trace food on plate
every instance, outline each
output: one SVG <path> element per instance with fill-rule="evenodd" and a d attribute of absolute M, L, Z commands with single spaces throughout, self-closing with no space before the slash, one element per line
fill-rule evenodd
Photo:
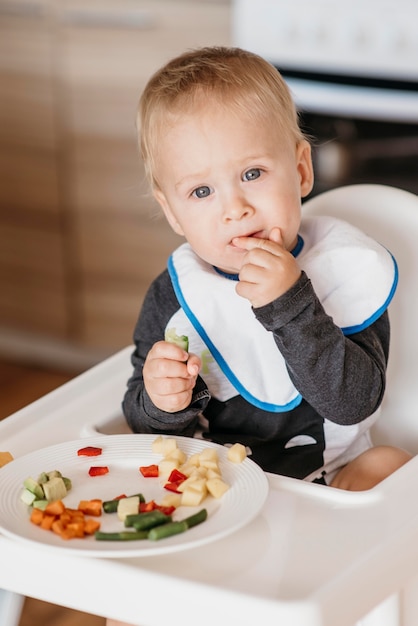
<path fill-rule="evenodd" d="M 168 328 L 165 333 L 165 341 L 172 343 L 178 346 L 188 352 L 189 348 L 189 341 L 187 335 L 178 335 L 175 328 Z"/>
<path fill-rule="evenodd" d="M 104 501 L 103 504 L 103 511 L 106 513 L 116 513 L 118 508 L 119 502 L 120 500 L 129 497 L 124 494 L 123 494 L 111 500 Z M 139 494 L 134 494 L 132 495 L 138 496 L 140 504 L 145 502 L 145 499 L 143 495 L 138 493 Z M 133 496 L 128 496 L 131 497 Z"/>
<path fill-rule="evenodd" d="M 0 468 L 7 464 L 8 463 L 14 460 L 14 458 L 12 454 L 10 452 L 6 451 L 1 452 L 0 450 Z"/>
<path fill-rule="evenodd" d="M 88 474 L 93 477 L 106 475 L 109 471 L 109 470 L 108 466 L 91 466 L 89 469 Z"/>
<path fill-rule="evenodd" d="M 158 464 L 160 476 L 168 476 L 168 480 L 164 485 L 165 489 L 181 495 L 180 506 L 199 506 L 209 494 L 215 498 L 220 498 L 229 490 L 229 485 L 223 479 L 216 448 L 208 447 L 187 457 L 177 446 L 177 440 L 169 437 L 158 436 L 152 443 L 152 452 L 164 456 Z"/>
<path fill-rule="evenodd" d="M 75 509 L 67 508 L 60 499 L 48 504 L 44 510 L 33 508 L 30 517 L 30 521 L 34 524 L 45 530 L 50 530 L 65 540 L 76 538 L 83 538 L 94 535 L 100 528 L 100 522 L 86 517 L 85 513 L 80 509 Z"/>
<path fill-rule="evenodd" d="M 108 532 L 96 531 L 95 536 L 96 540 L 103 541 L 122 541 L 141 540 L 148 539 L 152 541 L 157 541 L 184 532 L 197 525 L 204 522 L 207 518 L 207 509 L 202 509 L 193 515 L 179 521 L 171 521 L 171 516 L 165 516 L 155 515 L 153 519 L 153 524 L 150 528 L 151 518 L 149 517 L 145 525 L 149 528 L 132 531 L 128 530 L 117 532 Z M 137 528 L 141 523 L 137 522 L 132 527 Z M 144 513 L 136 517 L 146 516 L 151 514 Z"/>
<path fill-rule="evenodd" d="M 123 498 L 119 500 L 117 508 L 117 516 L 123 523 L 128 515 L 137 514 L 139 510 L 140 500 L 140 496 L 130 496 L 132 497 Z"/>
<path fill-rule="evenodd" d="M 42 472 L 39 476 L 37 480 L 31 477 L 26 478 L 23 483 L 24 489 L 21 494 L 21 500 L 26 504 L 35 508 L 41 509 L 45 509 L 48 503 L 57 500 L 62 500 L 70 490 L 72 486 L 71 481 L 68 477 L 65 477 L 57 470 L 46 472 Z"/>
<path fill-rule="evenodd" d="M 81 448 L 77 451 L 77 455 L 80 456 L 90 456 L 88 457 L 96 456 L 100 456 L 102 453 L 102 449 L 101 447 L 91 446 L 87 446 L 82 448 Z"/>
<path fill-rule="evenodd" d="M 246 450 L 245 446 L 239 443 L 235 443 L 233 446 L 228 449 L 227 456 L 228 460 L 234 463 L 240 463 L 244 461 L 247 456 Z"/>
<path fill-rule="evenodd" d="M 140 465 L 139 470 L 144 477 L 147 478 L 158 477 L 159 475 L 159 469 L 157 464 L 150 464 L 152 465 L 145 466 L 141 466 Z"/>

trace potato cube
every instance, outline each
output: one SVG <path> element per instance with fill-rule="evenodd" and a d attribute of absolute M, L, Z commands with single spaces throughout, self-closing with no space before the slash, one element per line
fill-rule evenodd
<path fill-rule="evenodd" d="M 195 453 L 191 455 L 190 455 L 187 461 L 187 464 L 197 467 L 200 465 L 200 457 L 199 453 Z"/>
<path fill-rule="evenodd" d="M 184 481 L 178 486 L 178 491 L 183 492 L 190 487 L 198 491 L 203 491 L 206 487 L 206 479 L 202 478 L 197 475 L 192 475 Z"/>
<path fill-rule="evenodd" d="M 117 515 L 120 521 L 124 521 L 127 515 L 134 514 L 138 514 L 139 508 L 139 496 L 130 496 L 132 497 L 121 498 L 118 503 L 117 511 Z"/>
<path fill-rule="evenodd" d="M 205 461 L 213 461 L 218 462 L 219 459 L 217 451 L 215 448 L 204 448 L 199 454 L 199 458 L 200 462 Z"/>
<path fill-rule="evenodd" d="M 217 469 L 219 472 L 219 466 L 217 461 L 208 459 L 206 460 L 202 460 L 201 463 L 200 467 L 202 468 L 206 468 L 206 470 L 211 469 L 216 471 Z"/>
<path fill-rule="evenodd" d="M 231 487 L 220 478 L 213 478 L 208 480 L 206 484 L 208 491 L 214 498 L 218 498 L 222 497 L 225 492 Z"/>
<path fill-rule="evenodd" d="M 235 443 L 232 447 L 228 449 L 227 456 L 228 460 L 234 463 L 239 463 L 243 462 L 247 455 L 245 446 L 239 443 Z"/>
<path fill-rule="evenodd" d="M 163 497 L 160 503 L 163 506 L 173 506 L 177 508 L 181 505 L 181 494 L 169 493 Z"/>
<path fill-rule="evenodd" d="M 222 475 L 219 468 L 215 469 L 208 469 L 206 475 L 206 476 L 208 480 L 214 478 L 221 478 L 222 476 Z"/>
<path fill-rule="evenodd" d="M 160 454 L 163 456 L 167 456 L 177 449 L 177 442 L 174 438 L 166 437 L 162 437 L 161 435 L 155 438 L 151 446 L 153 454 Z"/>
<path fill-rule="evenodd" d="M 178 461 L 164 458 L 164 459 L 160 461 L 158 465 L 159 469 L 159 475 L 162 477 L 168 477 L 173 469 L 178 469 L 179 465 Z"/>
<path fill-rule="evenodd" d="M 205 498 L 207 494 L 206 485 L 204 491 L 195 490 L 192 484 L 190 487 L 185 490 L 182 494 L 181 499 L 181 504 L 184 506 L 199 506 Z"/>
<path fill-rule="evenodd" d="M 178 448 L 177 448 L 165 456 L 166 459 L 175 460 L 180 464 L 184 464 L 187 460 L 187 456 L 183 451 Z"/>

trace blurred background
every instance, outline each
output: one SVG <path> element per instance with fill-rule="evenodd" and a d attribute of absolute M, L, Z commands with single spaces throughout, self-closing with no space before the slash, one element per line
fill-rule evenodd
<path fill-rule="evenodd" d="M 149 75 L 169 58 L 187 48 L 209 44 L 236 44 L 261 53 L 281 69 L 295 96 L 306 130 L 313 136 L 316 179 L 314 193 L 349 182 L 384 182 L 417 192 L 418 132 L 418 34 L 414 0 L 357 1 L 340 7 L 337 16 L 331 0 L 257 0 L 256 6 L 252 0 L 59 0 L 0 0 L 0 359 L 75 371 L 83 370 L 131 342 L 132 332 L 145 291 L 153 277 L 165 267 L 167 255 L 181 241 L 171 232 L 149 195 L 137 149 L 134 124 L 137 100 Z"/>
<path fill-rule="evenodd" d="M 356 0 L 336 5 L 332 0 L 31 0 L 0 0 L 0 419 L 131 343 L 132 331 L 148 284 L 165 266 L 168 253 L 181 242 L 167 226 L 149 195 L 136 145 L 135 115 L 138 98 L 150 74 L 172 56 L 197 45 L 232 44 L 256 51 L 280 68 L 294 95 L 305 130 L 313 137 L 316 180 L 313 195 L 339 185 L 362 182 L 391 184 L 418 194 L 418 9 L 415 0 Z M 27 600 L 21 624 L 100 624 L 104 621 Z"/>

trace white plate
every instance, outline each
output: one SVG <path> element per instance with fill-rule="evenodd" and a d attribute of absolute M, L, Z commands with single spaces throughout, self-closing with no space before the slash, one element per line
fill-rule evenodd
<path fill-rule="evenodd" d="M 226 459 L 227 448 L 197 439 L 176 437 L 178 445 L 188 456 L 207 447 L 214 447 L 218 450 L 222 475 L 231 488 L 218 500 L 208 496 L 200 507 L 179 507 L 172 519 L 182 519 L 204 507 L 208 509 L 208 520 L 182 534 L 155 542 L 146 540 L 122 542 L 97 541 L 93 538 L 62 540 L 52 532 L 41 529 L 29 521 L 30 509 L 20 499 L 23 482 L 29 476 L 36 478 L 43 471 L 58 470 L 71 479 L 73 487 L 64 500 L 68 507 L 77 508 L 79 500 L 98 498 L 109 501 L 122 493 L 129 495 L 142 492 L 147 501 L 153 499 L 158 503 L 167 492 L 163 487 L 160 479 L 143 478 L 139 471 L 139 466 L 158 462 L 161 457 L 152 453 L 151 445 L 156 435 L 130 435 L 98 436 L 59 444 L 32 452 L 9 463 L 0 470 L 0 530 L 6 535 L 19 541 L 42 544 L 42 548 L 61 550 L 82 556 L 103 557 L 145 556 L 173 552 L 191 548 L 223 538 L 248 524 L 260 511 L 266 500 L 268 492 L 268 482 L 263 470 L 247 457 L 242 464 L 233 464 Z M 125 529 L 115 514 L 103 514 L 100 518 L 102 531 L 109 532 Z M 77 449 L 88 445 L 103 447 L 102 455 L 97 457 L 77 456 Z M 108 465 L 109 473 L 103 476 L 91 477 L 87 473 L 91 465 Z"/>

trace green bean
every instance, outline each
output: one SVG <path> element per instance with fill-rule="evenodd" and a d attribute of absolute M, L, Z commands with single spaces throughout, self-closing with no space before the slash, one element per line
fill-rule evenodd
<path fill-rule="evenodd" d="M 152 528 L 148 533 L 148 539 L 154 541 L 169 537 L 186 531 L 188 528 L 187 524 L 183 521 L 174 521 Z"/>
<path fill-rule="evenodd" d="M 199 512 L 182 520 L 183 521 L 170 522 L 151 529 L 148 534 L 148 539 L 155 541 L 182 533 L 195 526 L 203 522 L 207 519 L 207 510 L 202 508 Z"/>
<path fill-rule="evenodd" d="M 148 531 L 132 531 L 112 532 L 108 532 L 96 531 L 95 536 L 95 540 L 110 541 L 121 541 L 142 540 L 148 538 Z"/>
<path fill-rule="evenodd" d="M 171 522 L 172 518 L 173 517 L 169 516 L 158 510 L 153 510 L 155 511 L 146 512 L 136 515 L 130 515 L 126 516 L 125 521 L 125 527 L 133 526 L 137 530 L 148 530 L 154 527 Z"/>

